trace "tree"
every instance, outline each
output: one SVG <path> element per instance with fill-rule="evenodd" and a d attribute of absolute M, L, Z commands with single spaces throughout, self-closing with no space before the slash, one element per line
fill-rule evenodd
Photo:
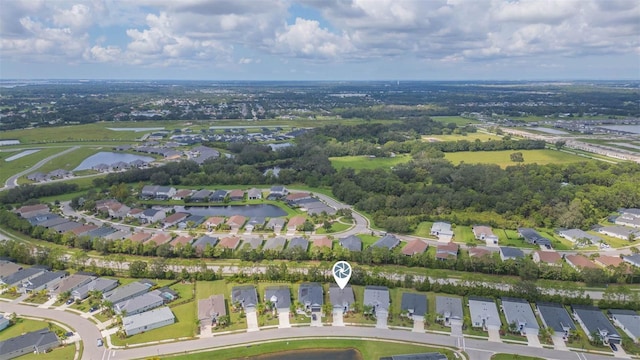
<path fill-rule="evenodd" d="M 332 228 L 332 224 L 329 220 L 325 220 L 322 225 L 323 229 L 327 232 L 330 232 Z"/>
<path fill-rule="evenodd" d="M 522 153 L 520 152 L 510 153 L 510 158 L 512 162 L 524 162 L 524 158 Z"/>
<path fill-rule="evenodd" d="M 134 278 L 138 278 L 145 277 L 147 274 L 147 263 L 143 261 L 136 260 L 136 261 L 131 262 L 129 266 L 129 275 Z"/>
<path fill-rule="evenodd" d="M 561 150 L 566 144 L 566 141 L 564 140 L 559 140 L 555 142 L 555 146 L 557 150 Z"/>

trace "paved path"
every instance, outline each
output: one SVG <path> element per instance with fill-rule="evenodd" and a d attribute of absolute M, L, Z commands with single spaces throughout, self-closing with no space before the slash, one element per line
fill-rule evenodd
<path fill-rule="evenodd" d="M 26 175 L 38 169 L 51 160 L 55 158 L 76 150 L 80 148 L 80 146 L 75 146 L 68 149 L 62 151 L 58 153 L 52 155 L 41 160 L 31 167 L 12 176 L 7 179 L 3 188 L 0 188 L 0 191 L 6 189 L 14 188 L 18 186 L 18 179 L 22 176 Z"/>

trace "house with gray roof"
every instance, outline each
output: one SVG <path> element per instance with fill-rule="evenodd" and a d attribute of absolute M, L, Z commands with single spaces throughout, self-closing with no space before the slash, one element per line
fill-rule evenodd
<path fill-rule="evenodd" d="M 329 289 L 329 294 L 330 302 L 333 306 L 334 310 L 342 310 L 343 314 L 349 312 L 351 306 L 355 301 L 354 292 L 350 284 L 346 286 L 342 289 L 336 284 L 331 283 Z"/>
<path fill-rule="evenodd" d="M 0 331 L 1 331 L 8 327 L 10 323 L 9 319 L 8 319 L 2 315 L 0 315 Z"/>
<path fill-rule="evenodd" d="M 631 216 L 625 215 L 621 215 L 616 218 L 614 222 L 616 225 L 620 225 L 635 228 L 640 228 L 640 217 Z"/>
<path fill-rule="evenodd" d="M 303 283 L 299 285 L 298 294 L 298 300 L 303 306 L 303 311 L 321 312 L 324 299 L 323 294 L 323 290 L 322 286 L 318 283 Z"/>
<path fill-rule="evenodd" d="M 262 198 L 262 190 L 254 188 L 253 188 L 247 191 L 247 199 L 250 200 L 257 200 Z"/>
<path fill-rule="evenodd" d="M 438 320 L 442 320 L 445 326 L 451 326 L 452 322 L 455 326 L 455 324 L 462 325 L 463 317 L 462 299 L 461 298 L 442 296 L 436 296 L 436 312 L 438 315 Z"/>
<path fill-rule="evenodd" d="M 403 291 L 401 301 L 401 311 L 406 312 L 406 316 L 414 320 L 423 320 L 425 315 L 427 312 L 427 299 L 425 294 L 404 292 Z"/>
<path fill-rule="evenodd" d="M 350 235 L 350 236 L 344 238 L 340 238 L 339 241 L 340 245 L 345 248 L 351 251 L 361 251 L 362 249 L 362 240 L 358 237 L 354 235 Z"/>
<path fill-rule="evenodd" d="M 507 323 L 510 324 L 515 323 L 517 326 L 517 331 L 522 335 L 538 335 L 539 327 L 537 320 L 528 301 L 521 299 L 504 297 L 501 298 L 502 306 L 502 311 L 504 312 Z"/>
<path fill-rule="evenodd" d="M 640 208 L 623 208 L 618 210 L 621 215 L 633 217 L 640 218 Z"/>
<path fill-rule="evenodd" d="M 398 239 L 395 235 L 391 234 L 387 234 L 381 238 L 371 245 L 371 247 L 378 248 L 386 248 L 390 250 L 394 248 L 400 244 L 400 239 Z"/>
<path fill-rule="evenodd" d="M 252 237 L 250 238 L 245 238 L 243 241 L 241 248 L 245 248 L 246 247 L 250 249 L 255 250 L 259 248 L 262 244 L 263 240 L 260 238 L 256 237 Z"/>
<path fill-rule="evenodd" d="M 387 317 L 388 311 L 390 304 L 390 297 L 388 288 L 383 286 L 366 286 L 364 292 L 364 296 L 363 305 L 371 306 L 371 312 L 373 316 L 380 317 Z"/>
<path fill-rule="evenodd" d="M 113 306 L 114 311 L 118 314 L 123 314 L 123 312 L 128 315 L 133 315 L 144 312 L 149 310 L 163 305 L 165 299 L 161 296 L 161 292 L 158 290 L 155 290 L 136 296 L 124 301 L 118 303 Z"/>
<path fill-rule="evenodd" d="M 286 243 L 286 239 L 281 237 L 274 237 L 276 238 L 271 238 L 267 239 L 263 247 L 263 250 L 274 250 L 278 251 L 283 249 Z"/>
<path fill-rule="evenodd" d="M 51 290 L 64 278 L 69 274 L 65 271 L 61 271 L 49 272 L 48 271 L 36 277 L 30 279 L 23 282 L 23 286 L 22 290 L 25 292 L 36 292 L 42 290 Z"/>
<path fill-rule="evenodd" d="M 291 294 L 289 286 L 269 286 L 271 287 L 266 287 L 264 301 L 267 302 L 271 302 L 279 314 L 280 313 L 289 313 L 291 304 Z"/>
<path fill-rule="evenodd" d="M 224 295 L 220 294 L 212 295 L 209 298 L 198 300 L 198 319 L 201 327 L 206 326 L 212 326 L 217 324 L 218 319 L 222 316 L 226 316 L 227 312 L 224 297 Z"/>
<path fill-rule="evenodd" d="M 110 301 L 114 304 L 127 300 L 140 295 L 146 293 L 152 285 L 148 283 L 145 283 L 140 281 L 136 281 L 115 289 L 110 292 L 103 295 L 105 299 Z"/>
<path fill-rule="evenodd" d="M 286 220 L 283 218 L 271 218 L 267 223 L 265 226 L 265 229 L 270 229 L 277 233 L 279 233 L 283 228 L 285 224 Z"/>
<path fill-rule="evenodd" d="M 87 284 L 79 287 L 71 292 L 71 295 L 77 300 L 82 300 L 86 299 L 91 291 L 99 291 L 103 293 L 110 291 L 114 289 L 118 286 L 118 280 L 106 278 L 98 278 L 93 280 Z"/>
<path fill-rule="evenodd" d="M 190 196 L 189 201 L 192 202 L 208 202 L 210 197 L 212 193 L 211 191 L 204 189 L 197 191 Z"/>
<path fill-rule="evenodd" d="M 439 353 L 434 352 L 432 353 L 408 354 L 394 355 L 387 357 L 382 357 L 378 360 L 447 360 L 446 355 Z"/>
<path fill-rule="evenodd" d="M 268 200 L 277 200 L 282 198 L 288 194 L 288 190 L 283 186 L 272 186 L 267 197 Z"/>
<path fill-rule="evenodd" d="M 254 311 L 258 303 L 256 288 L 252 285 L 246 285 L 242 286 L 236 286 L 232 288 L 231 295 L 231 299 L 233 304 L 238 304 L 246 311 Z"/>
<path fill-rule="evenodd" d="M 82 224 L 73 221 L 69 221 L 52 227 L 50 227 L 60 234 L 65 233 L 74 229 L 82 226 Z"/>
<path fill-rule="evenodd" d="M 203 251 L 205 248 L 207 244 L 209 244 L 213 247 L 214 246 L 218 243 L 219 239 L 217 237 L 213 237 L 208 235 L 204 235 L 196 240 L 193 244 L 193 247 L 197 249 L 199 251 Z"/>
<path fill-rule="evenodd" d="M 250 232 L 257 228 L 260 229 L 265 226 L 266 219 L 263 217 L 251 217 L 248 221 L 245 226 L 245 231 Z"/>
<path fill-rule="evenodd" d="M 614 226 L 607 226 L 599 228 L 598 232 L 612 237 L 624 240 L 628 240 L 631 235 L 636 238 L 640 237 L 640 230 L 635 229 L 623 226 L 616 225 Z"/>
<path fill-rule="evenodd" d="M 304 251 L 307 251 L 309 244 L 309 243 L 308 239 L 300 237 L 296 237 L 291 239 L 287 248 L 292 250 L 298 248 Z"/>
<path fill-rule="evenodd" d="M 64 223 L 69 222 L 69 220 L 65 218 L 59 217 L 55 217 L 50 219 L 39 224 L 39 225 L 48 229 Z"/>
<path fill-rule="evenodd" d="M 529 228 L 518 228 L 518 232 L 521 237 L 523 237 L 526 242 L 537 245 L 546 247 L 551 249 L 551 244 L 550 240 L 544 237 L 537 232 L 533 229 Z"/>
<path fill-rule="evenodd" d="M 622 329 L 636 344 L 640 341 L 640 315 L 634 311 L 631 310 L 609 309 L 608 314 L 615 325 Z"/>
<path fill-rule="evenodd" d="M 433 222 L 430 232 L 430 235 L 437 237 L 439 241 L 447 242 L 452 241 L 453 237 L 454 237 L 454 233 L 452 229 L 451 224 L 444 222 Z"/>
<path fill-rule="evenodd" d="M 640 267 L 640 254 L 633 254 L 628 256 L 624 255 L 623 254 L 622 259 L 626 262 L 634 266 L 639 267 Z"/>
<path fill-rule="evenodd" d="M 523 251 L 518 248 L 510 247 L 500 247 L 499 249 L 501 261 L 511 260 L 515 260 L 519 259 L 524 258 L 524 254 Z"/>
<path fill-rule="evenodd" d="M 12 359 L 23 355 L 36 353 L 41 354 L 45 353 L 51 349 L 58 347 L 60 344 L 59 340 L 55 334 L 45 327 L 41 329 L 23 334 L 0 342 L 0 359 L 5 360 Z"/>
<path fill-rule="evenodd" d="M 166 214 L 164 210 L 156 209 L 145 209 L 140 216 L 140 220 L 147 223 L 154 223 L 160 221 L 166 217 Z"/>
<path fill-rule="evenodd" d="M 27 220 L 30 224 L 34 226 L 41 225 L 41 224 L 53 219 L 57 219 L 61 218 L 59 215 L 51 213 L 46 213 L 44 214 L 40 214 L 27 218 Z"/>
<path fill-rule="evenodd" d="M 108 226 L 104 226 L 90 231 L 85 234 L 85 236 L 89 236 L 91 239 L 102 238 L 107 236 L 117 231 L 116 229 Z"/>
<path fill-rule="evenodd" d="M 17 271 L 4 277 L 0 278 L 0 284 L 5 284 L 10 287 L 20 285 L 22 282 L 27 281 L 40 275 L 44 273 L 45 269 L 33 267 L 31 268 L 24 268 Z"/>
<path fill-rule="evenodd" d="M 167 200 L 171 198 L 176 193 L 176 189 L 172 187 L 168 186 L 147 185 L 142 188 L 141 194 L 141 198 L 146 199 Z"/>
<path fill-rule="evenodd" d="M 486 331 L 489 330 L 499 330 L 501 326 L 501 320 L 495 303 L 492 299 L 479 297 L 469 297 L 469 305 L 472 327 L 481 328 Z"/>
<path fill-rule="evenodd" d="M 22 266 L 9 261 L 4 260 L 0 260 L 0 278 L 5 277 L 14 273 L 22 269 L 23 268 Z"/>
<path fill-rule="evenodd" d="M 575 326 L 567 310 L 560 304 L 556 303 L 538 302 L 536 306 L 542 322 L 545 327 L 553 329 L 556 334 L 563 334 L 563 339 L 567 339 L 571 330 L 575 330 Z"/>
<path fill-rule="evenodd" d="M 216 190 L 209 196 L 209 200 L 213 202 L 223 202 L 227 196 L 228 192 L 225 190 Z"/>
<path fill-rule="evenodd" d="M 122 319 L 123 327 L 126 335 L 129 336 L 155 329 L 175 323 L 175 316 L 168 307 L 161 307 L 156 309 L 130 316 L 127 316 Z"/>
<path fill-rule="evenodd" d="M 574 243 L 578 243 L 587 242 L 596 245 L 602 242 L 602 238 L 598 236 L 591 234 L 579 229 L 566 229 L 557 231 L 560 236 Z"/>
<path fill-rule="evenodd" d="M 589 339 L 593 341 L 598 340 L 602 341 L 605 345 L 612 344 L 618 344 L 621 342 L 621 338 L 616 329 L 602 312 L 600 309 L 594 306 L 584 305 L 572 305 L 573 316 L 584 331 Z M 595 336 L 598 339 L 594 339 Z"/>
<path fill-rule="evenodd" d="M 59 283 L 54 286 L 53 292 L 56 294 L 60 294 L 66 292 L 72 292 L 80 287 L 89 283 L 97 277 L 89 274 L 76 273 L 62 279 Z"/>

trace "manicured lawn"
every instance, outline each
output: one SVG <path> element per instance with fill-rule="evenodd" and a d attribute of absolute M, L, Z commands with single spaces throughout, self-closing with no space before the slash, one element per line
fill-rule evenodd
<path fill-rule="evenodd" d="M 22 318 L 18 317 L 16 320 L 16 324 L 8 327 L 0 332 L 0 341 L 1 341 L 15 337 L 27 332 L 39 330 L 44 328 L 48 328 L 49 322 L 45 320 L 35 320 Z M 52 330 L 52 331 L 61 330 L 61 328 L 54 324 Z"/>
<path fill-rule="evenodd" d="M 462 162 L 469 164 L 479 163 L 486 164 L 496 164 L 504 168 L 508 166 L 514 166 L 520 164 L 532 164 L 530 163 L 545 164 L 553 163 L 556 164 L 563 164 L 581 162 L 591 160 L 585 158 L 559 151 L 544 149 L 538 150 L 520 150 L 490 151 L 466 152 L 445 153 L 445 158 L 455 164 L 459 164 Z M 523 153 L 524 162 L 517 163 L 510 160 L 510 153 L 519 152 Z"/>
<path fill-rule="evenodd" d="M 333 167 L 338 170 L 347 167 L 357 170 L 370 169 L 376 169 L 381 168 L 388 169 L 398 164 L 410 161 L 411 157 L 408 155 L 397 155 L 399 156 L 386 158 L 378 157 L 372 158 L 365 156 L 356 156 L 334 157 L 329 158 Z"/>
<path fill-rule="evenodd" d="M 454 240 L 455 242 L 466 243 L 476 243 L 477 241 L 470 226 L 463 226 L 459 225 L 454 228 L 454 236 L 455 234 Z"/>
<path fill-rule="evenodd" d="M 414 235 L 417 236 L 427 238 L 434 238 L 435 240 L 435 237 L 431 236 L 430 233 L 433 222 L 420 222 L 414 231 Z"/>
<path fill-rule="evenodd" d="M 240 317 L 241 313 L 231 311 L 231 288 L 238 284 L 228 284 L 223 280 L 218 280 L 216 281 L 198 281 L 196 284 L 196 301 L 194 301 L 196 308 L 197 306 L 197 300 L 205 299 L 214 294 L 223 294 L 224 296 L 228 314 L 230 318 L 230 324 L 225 327 L 220 327 L 214 330 L 219 332 L 247 329 L 246 318 Z"/>
<path fill-rule="evenodd" d="M 179 301 L 180 300 L 192 299 L 195 295 L 193 291 L 194 287 L 192 283 L 185 282 L 187 283 L 178 283 L 171 286 L 170 288 L 178 293 L 179 297 Z"/>
<path fill-rule="evenodd" d="M 534 357 L 522 355 L 499 353 L 501 354 L 496 354 L 491 357 L 491 360 L 541 360 L 545 360 L 542 358 Z"/>
<path fill-rule="evenodd" d="M 136 344 L 169 339 L 174 339 L 186 337 L 194 337 L 197 325 L 196 321 L 197 303 L 193 301 L 188 303 L 170 308 L 176 318 L 176 323 L 146 332 L 121 339 L 114 335 L 111 338 L 114 345 L 122 346 L 129 344 Z"/>
<path fill-rule="evenodd" d="M 380 239 L 380 236 L 374 236 L 367 234 L 358 234 L 360 235 L 356 235 L 362 240 L 362 250 L 364 250 Z"/>
<path fill-rule="evenodd" d="M 356 349 L 361 355 L 363 359 L 377 359 L 382 356 L 388 356 L 400 354 L 410 354 L 430 352 L 440 352 L 446 355 L 450 359 L 454 359 L 453 352 L 447 349 L 435 348 L 417 345 L 369 340 L 354 340 L 350 339 L 338 340 L 301 340 L 292 339 L 285 341 L 271 342 L 258 344 L 249 346 L 240 346 L 236 348 L 219 350 L 185 355 L 180 355 L 170 358 L 178 360 L 198 360 L 221 359 L 238 359 L 252 356 L 276 353 L 287 351 L 307 349 Z"/>
<path fill-rule="evenodd" d="M 36 354 L 30 353 L 19 357 L 20 360 L 51 360 L 70 359 L 74 358 L 76 349 L 75 344 L 69 344 L 62 347 L 55 348 L 50 352 L 43 354 Z"/>
<path fill-rule="evenodd" d="M 331 228 L 328 232 L 322 227 L 321 227 L 316 230 L 316 234 L 328 234 L 340 232 L 344 231 L 348 229 L 354 225 L 349 224 L 345 224 L 337 221 L 332 223 L 332 227 Z"/>
<path fill-rule="evenodd" d="M 63 146 L 59 148 L 44 148 L 36 152 L 14 160 L 9 162 L 5 161 L 7 158 L 0 159 L 0 182 L 3 184 L 10 177 L 33 166 L 39 161 L 47 157 L 66 150 Z M 35 172 L 40 170 L 34 170 Z"/>
<path fill-rule="evenodd" d="M 48 293 L 43 293 L 37 292 L 29 295 L 25 301 L 31 303 L 38 304 L 42 304 L 49 300 L 49 298 Z"/>

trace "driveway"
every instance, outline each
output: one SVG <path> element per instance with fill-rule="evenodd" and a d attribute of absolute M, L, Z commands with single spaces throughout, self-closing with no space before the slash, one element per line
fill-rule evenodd
<path fill-rule="evenodd" d="M 463 335 L 462 326 L 462 322 L 458 321 L 454 321 L 450 323 L 451 331 L 451 336 L 462 337 Z"/>
<path fill-rule="evenodd" d="M 502 342 L 501 337 L 500 339 L 499 329 L 488 329 L 488 333 L 489 335 L 488 339 L 489 341 L 498 342 Z"/>
<path fill-rule="evenodd" d="M 377 318 L 376 328 L 381 329 L 387 329 L 388 327 L 387 323 L 388 313 L 384 311 L 379 311 L 377 312 L 376 313 L 376 320 Z"/>
<path fill-rule="evenodd" d="M 247 330 L 249 332 L 258 331 L 260 330 L 258 324 L 257 313 L 254 311 L 248 311 L 246 312 Z"/>
<path fill-rule="evenodd" d="M 345 326 L 344 323 L 344 317 L 343 319 L 344 314 L 343 309 L 334 309 L 333 312 L 333 319 L 332 326 Z"/>
<path fill-rule="evenodd" d="M 312 312 L 311 325 L 309 326 L 316 327 L 322 327 L 322 319 L 321 312 Z M 316 320 L 313 320 L 313 317 L 315 314 Z"/>
<path fill-rule="evenodd" d="M 278 328 L 289 328 L 291 327 L 290 322 L 290 313 L 287 311 L 280 311 L 278 312 L 279 324 Z"/>
<path fill-rule="evenodd" d="M 424 332 L 424 317 L 420 316 L 414 316 L 413 321 L 413 327 L 412 331 L 415 332 Z"/>
<path fill-rule="evenodd" d="M 562 335 L 557 335 L 557 334 L 552 336 L 552 339 L 554 346 L 555 349 L 558 350 L 568 351 L 568 348 L 565 341 L 564 340 Z"/>
<path fill-rule="evenodd" d="M 538 334 L 526 334 L 526 337 L 528 342 L 528 346 L 533 347 L 542 348 L 542 346 L 537 335 Z"/>

